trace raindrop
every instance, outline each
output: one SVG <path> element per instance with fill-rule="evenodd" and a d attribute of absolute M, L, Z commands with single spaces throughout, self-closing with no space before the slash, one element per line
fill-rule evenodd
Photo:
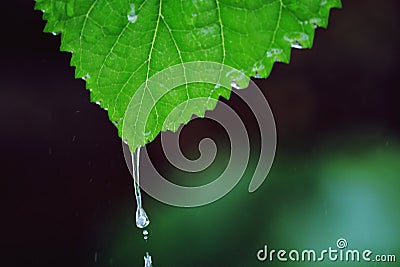
<path fill-rule="evenodd" d="M 235 89 L 241 89 L 241 87 L 237 84 L 235 80 L 232 80 L 231 83 L 231 87 Z"/>
<path fill-rule="evenodd" d="M 129 14 L 127 16 L 128 21 L 132 23 L 135 23 L 137 20 L 138 16 L 135 12 L 135 8 L 134 4 L 129 5 L 131 6 L 131 10 Z"/>
<path fill-rule="evenodd" d="M 303 49 L 303 47 L 298 41 L 294 41 L 296 42 L 291 43 L 291 47 L 294 48 L 299 49 Z"/>

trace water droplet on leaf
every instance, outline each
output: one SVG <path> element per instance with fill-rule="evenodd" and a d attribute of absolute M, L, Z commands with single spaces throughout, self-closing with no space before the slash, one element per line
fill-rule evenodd
<path fill-rule="evenodd" d="M 130 7 L 131 7 L 131 11 L 130 12 L 127 16 L 128 21 L 132 23 L 135 23 L 137 20 L 138 16 L 135 12 L 135 8 L 134 4 L 131 4 Z"/>
<path fill-rule="evenodd" d="M 296 42 L 291 43 L 291 47 L 294 48 L 299 49 L 303 49 L 303 47 L 298 41 L 294 41 Z"/>
<path fill-rule="evenodd" d="M 231 85 L 232 88 L 237 89 L 241 89 L 241 87 L 237 84 L 235 80 L 232 80 Z"/>

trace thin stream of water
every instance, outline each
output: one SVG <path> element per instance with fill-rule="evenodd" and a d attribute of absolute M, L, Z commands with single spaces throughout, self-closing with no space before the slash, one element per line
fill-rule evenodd
<path fill-rule="evenodd" d="M 145 228 L 149 225 L 150 221 L 144 209 L 143 209 L 141 193 L 140 186 L 140 175 L 139 171 L 140 163 L 140 146 L 135 152 L 131 154 L 132 160 L 132 173 L 134 188 L 134 193 L 136 200 L 137 207 L 135 216 L 136 220 L 136 226 L 141 229 Z M 144 257 L 144 267 L 152 267 L 152 258 L 147 251 Z M 148 237 L 148 230 L 143 230 L 144 239 L 147 241 Z"/>

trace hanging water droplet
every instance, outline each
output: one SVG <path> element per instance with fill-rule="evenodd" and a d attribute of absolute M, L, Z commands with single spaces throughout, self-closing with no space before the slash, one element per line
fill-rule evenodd
<path fill-rule="evenodd" d="M 259 73 L 256 73 L 255 76 L 255 78 L 262 78 Z"/>
<path fill-rule="evenodd" d="M 145 265 L 143 266 L 148 267 L 152 267 L 152 259 L 148 252 L 147 251 L 145 257 L 144 255 L 144 259 Z"/>
<path fill-rule="evenodd" d="M 136 213 L 136 226 L 139 228 L 144 228 L 148 226 L 150 222 L 150 221 L 146 213 L 143 208 L 137 208 Z"/>
<path fill-rule="evenodd" d="M 57 36 L 59 34 L 56 32 L 52 32 L 52 35 Z"/>
<path fill-rule="evenodd" d="M 139 165 L 140 161 L 140 147 L 135 151 L 137 152 L 132 153 L 132 175 L 134 182 L 134 192 L 136 199 L 137 206 L 136 213 L 136 226 L 139 228 L 144 228 L 148 226 L 150 222 L 150 221 L 147 215 L 142 206 L 142 201 L 139 181 L 140 181 Z"/>
<path fill-rule="evenodd" d="M 131 11 L 130 12 L 127 16 L 128 21 L 132 23 L 135 23 L 137 20 L 138 16 L 135 12 L 135 8 L 134 4 L 131 4 L 130 7 L 131 7 Z"/>
<path fill-rule="evenodd" d="M 220 88 L 222 86 L 220 84 L 216 84 L 215 87 L 216 88 Z"/>

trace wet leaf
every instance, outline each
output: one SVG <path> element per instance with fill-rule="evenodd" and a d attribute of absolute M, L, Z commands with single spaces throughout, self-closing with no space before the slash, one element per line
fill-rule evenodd
<path fill-rule="evenodd" d="M 183 85 L 167 92 L 157 101 L 152 98 L 152 89 L 146 83 L 155 74 L 173 65 L 196 61 L 210 61 L 228 65 L 248 76 L 267 77 L 275 61 L 289 63 L 291 48 L 310 48 L 313 42 L 315 27 L 327 27 L 330 9 L 341 5 L 340 0 L 195 0 L 150 0 L 138 1 L 116 0 L 36 0 L 35 9 L 44 11 L 43 18 L 48 21 L 45 28 L 45 32 L 61 33 L 61 50 L 72 52 L 71 66 L 76 67 L 75 76 L 86 80 L 87 87 L 91 92 L 91 101 L 99 103 L 102 108 L 107 109 L 110 120 L 115 123 L 121 137 L 127 140 L 132 150 L 151 141 L 163 130 L 177 130 L 180 124 L 187 122 L 193 114 L 203 116 L 205 111 L 214 108 L 219 97 L 229 98 L 230 91 L 223 86 L 218 86 L 202 83 Z M 130 102 L 134 95 L 143 84 L 146 91 L 140 101 L 151 106 L 150 114 L 146 114 L 145 121 L 137 120 L 125 122 L 125 113 Z M 122 130 L 124 123 L 130 123 L 129 127 L 135 134 L 124 137 Z M 145 123 L 145 130 L 135 125 L 135 121 Z M 194 104 L 187 104 L 193 99 L 207 99 Z M 142 102 L 137 104 L 139 114 Z M 235 86 L 246 87 L 243 83 Z M 170 112 L 175 114 L 169 117 Z"/>

